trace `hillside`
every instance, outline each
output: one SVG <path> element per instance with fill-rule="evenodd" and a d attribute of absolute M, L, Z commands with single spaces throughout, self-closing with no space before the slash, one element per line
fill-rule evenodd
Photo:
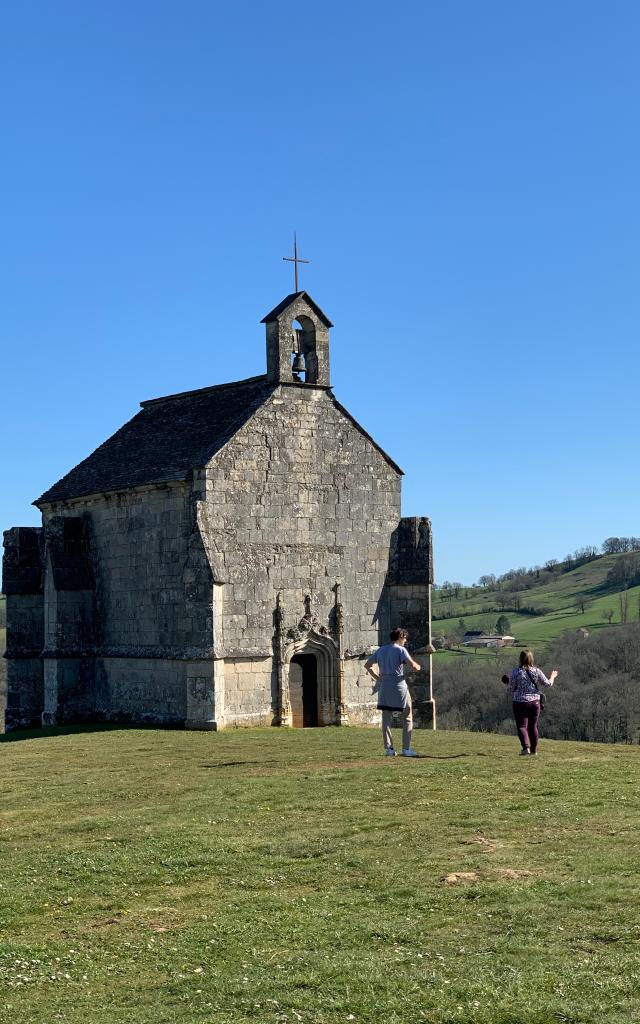
<path fill-rule="evenodd" d="M 35 739 L 16 735 L 3 739 L 2 878 L 0 961 L 0 1017 L 16 1024 L 63 1021 L 67 1024 L 196 1024 L 345 1024 L 415 1023 L 518 1024 L 523 1021 L 625 1024 L 638 1020 L 637 820 L 640 809 L 640 768 L 636 748 L 544 741 L 538 760 L 521 761 L 514 737 L 419 731 L 415 743 L 421 759 L 383 759 L 378 729 L 340 729 L 190 733 L 154 730 L 52 731 Z"/>
<path fill-rule="evenodd" d="M 565 633 L 541 653 L 540 665 L 548 673 L 553 667 L 560 672 L 555 684 L 546 694 L 546 708 L 542 717 L 543 734 L 554 739 L 639 744 L 640 737 L 640 622 L 593 631 L 586 639 L 576 633 Z M 455 729 L 513 734 L 514 726 L 510 695 L 501 682 L 501 673 L 511 670 L 517 662 L 517 649 L 505 648 L 487 657 L 468 655 L 437 656 L 435 660 L 434 683 L 439 727 Z"/>
<path fill-rule="evenodd" d="M 607 575 L 625 555 L 613 554 L 600 557 L 568 572 L 553 574 L 541 584 L 513 592 L 503 586 L 499 588 L 461 587 L 456 598 L 451 591 L 435 590 L 433 596 L 433 635 L 446 634 L 460 640 L 465 629 L 494 629 L 499 616 L 504 615 L 509 620 L 510 630 L 520 645 L 543 650 L 564 632 L 584 627 L 591 631 L 610 625 L 607 613 L 611 612 L 611 625 L 620 624 L 623 614 L 620 601 L 627 600 L 627 622 L 639 619 L 640 585 L 625 588 L 607 581 Z M 584 602 L 585 612 L 578 610 L 577 602 Z M 439 652 L 439 657 L 446 656 L 446 652 Z M 459 624 L 464 619 L 464 629 Z"/>

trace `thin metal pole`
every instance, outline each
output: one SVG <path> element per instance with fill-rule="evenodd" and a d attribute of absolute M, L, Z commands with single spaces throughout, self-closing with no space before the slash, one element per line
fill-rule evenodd
<path fill-rule="evenodd" d="M 297 243 L 297 239 L 296 232 L 294 232 L 294 264 L 295 284 L 295 288 L 296 294 L 299 290 L 298 273 L 298 262 Z"/>

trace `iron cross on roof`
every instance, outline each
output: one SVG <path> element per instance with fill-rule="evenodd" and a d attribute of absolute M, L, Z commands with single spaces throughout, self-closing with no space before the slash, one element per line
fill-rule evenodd
<path fill-rule="evenodd" d="M 310 264 L 310 261 L 298 257 L 297 242 L 296 234 L 294 231 L 294 257 L 283 257 L 284 261 L 294 262 L 295 282 L 295 292 L 299 292 L 298 269 L 298 263 Z"/>

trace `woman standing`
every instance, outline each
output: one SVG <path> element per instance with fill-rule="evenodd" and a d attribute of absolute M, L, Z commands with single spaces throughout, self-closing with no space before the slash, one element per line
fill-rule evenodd
<path fill-rule="evenodd" d="M 521 755 L 533 755 L 537 754 L 538 734 L 538 724 L 541 708 L 541 700 L 540 685 L 551 687 L 558 673 L 554 668 L 548 679 L 540 669 L 535 666 L 533 652 L 529 650 L 523 650 L 520 655 L 519 666 L 504 678 L 513 696 L 513 711 L 518 734 L 521 744 Z"/>

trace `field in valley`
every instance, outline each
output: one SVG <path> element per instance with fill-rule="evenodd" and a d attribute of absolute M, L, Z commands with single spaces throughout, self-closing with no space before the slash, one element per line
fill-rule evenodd
<path fill-rule="evenodd" d="M 541 652 L 563 633 L 583 627 L 590 631 L 608 627 L 610 611 L 612 625 L 620 624 L 622 615 L 621 600 L 626 601 L 627 621 L 638 621 L 640 614 L 640 585 L 623 590 L 607 583 L 607 574 L 621 555 L 607 555 L 585 564 L 569 572 L 558 574 L 548 583 L 521 591 L 518 595 L 521 605 L 543 610 L 545 614 L 530 614 L 513 610 L 514 596 L 502 590 L 462 587 L 457 598 L 442 590 L 433 591 L 433 635 L 446 634 L 457 627 L 461 618 L 467 630 L 484 629 L 491 623 L 494 627 L 500 614 L 506 616 L 518 644 Z M 450 651 L 437 652 L 440 659 L 453 656 Z M 495 652 L 480 652 L 480 656 L 495 657 Z M 504 609 L 497 607 L 501 598 L 507 603 Z M 584 600 L 584 611 L 580 611 L 576 603 Z M 467 648 L 465 653 L 473 655 Z"/>

